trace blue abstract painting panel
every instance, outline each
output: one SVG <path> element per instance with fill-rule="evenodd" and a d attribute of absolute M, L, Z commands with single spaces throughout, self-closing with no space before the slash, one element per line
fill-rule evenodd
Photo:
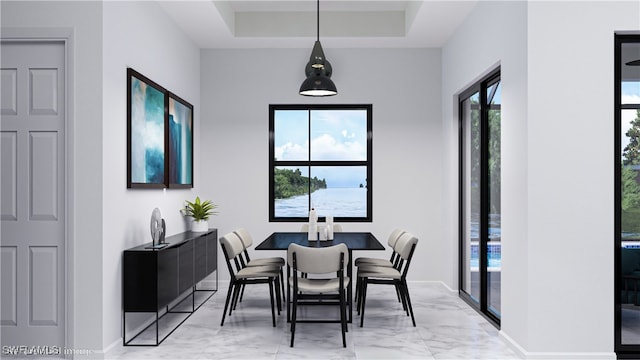
<path fill-rule="evenodd" d="M 169 145 L 168 149 L 169 153 L 169 181 L 170 185 L 192 185 L 193 169 L 193 108 L 190 104 L 182 102 L 170 96 L 169 99 Z"/>
<path fill-rule="evenodd" d="M 164 108 L 165 94 L 133 76 L 131 80 L 131 177 L 131 183 L 160 184 L 165 183 L 165 170 L 164 165 L 165 161 L 164 118 Z"/>

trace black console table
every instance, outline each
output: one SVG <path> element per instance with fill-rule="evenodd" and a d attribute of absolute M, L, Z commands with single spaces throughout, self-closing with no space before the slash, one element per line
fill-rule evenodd
<path fill-rule="evenodd" d="M 217 229 L 210 229 L 206 232 L 185 232 L 168 237 L 164 240 L 169 245 L 159 249 L 151 249 L 151 242 L 123 251 L 123 286 L 122 290 L 123 302 L 123 345 L 156 346 L 162 342 L 217 291 L 218 282 L 217 261 Z M 155 313 L 155 320 L 127 341 L 127 313 Z M 167 334 L 161 337 L 159 333 L 159 321 L 168 314 L 185 314 L 183 318 L 171 327 Z M 143 333 L 147 333 L 155 323 L 155 343 L 130 343 Z M 197 284 L 215 271 L 215 289 L 199 289 Z M 211 292 L 201 301 L 196 307 L 196 296 L 197 292 Z M 191 301 L 185 308 L 184 303 L 190 299 Z"/>

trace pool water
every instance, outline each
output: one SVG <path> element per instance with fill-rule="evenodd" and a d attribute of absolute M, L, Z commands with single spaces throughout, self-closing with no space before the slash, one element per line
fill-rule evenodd
<path fill-rule="evenodd" d="M 488 267 L 495 269 L 501 269 L 501 243 L 491 243 L 487 244 Z M 471 268 L 479 268 L 479 258 L 478 243 L 471 243 L 471 255 L 470 264 Z"/>
<path fill-rule="evenodd" d="M 501 268 L 501 254 L 497 254 L 497 256 L 495 255 L 490 255 L 488 259 L 488 267 L 491 268 Z M 471 264 L 470 264 L 472 268 L 478 268 L 479 266 L 479 260 L 476 256 L 475 258 L 471 258 Z"/>

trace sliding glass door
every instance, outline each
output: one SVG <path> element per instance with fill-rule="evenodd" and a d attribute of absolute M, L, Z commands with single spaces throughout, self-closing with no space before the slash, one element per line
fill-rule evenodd
<path fill-rule="evenodd" d="M 614 115 L 615 119 L 615 197 L 616 201 L 615 224 L 615 304 L 615 347 L 619 358 L 638 358 L 640 354 L 640 35 L 615 35 L 615 83 L 614 87 L 615 105 Z"/>
<path fill-rule="evenodd" d="M 501 157 L 500 152 L 501 94 L 500 71 L 496 70 L 460 95 L 459 100 L 460 128 L 460 258 L 460 296 L 498 325 L 500 321 L 501 265 L 501 204 L 500 193 Z"/>

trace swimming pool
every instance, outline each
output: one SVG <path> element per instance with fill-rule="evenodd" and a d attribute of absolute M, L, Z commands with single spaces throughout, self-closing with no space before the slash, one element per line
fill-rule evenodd
<path fill-rule="evenodd" d="M 501 243 L 491 243 L 487 245 L 488 267 L 493 270 L 497 270 L 501 269 Z M 478 242 L 471 243 L 471 252 L 470 267 L 473 269 L 477 269 L 479 266 L 479 259 Z"/>
<path fill-rule="evenodd" d="M 489 256 L 488 261 L 489 261 L 488 266 L 490 268 L 496 269 L 500 269 L 501 267 L 501 257 L 498 253 L 498 256 Z M 471 258 L 471 260 L 470 264 L 472 269 L 474 268 L 478 268 L 479 266 L 479 260 L 476 256 L 475 258 Z"/>

